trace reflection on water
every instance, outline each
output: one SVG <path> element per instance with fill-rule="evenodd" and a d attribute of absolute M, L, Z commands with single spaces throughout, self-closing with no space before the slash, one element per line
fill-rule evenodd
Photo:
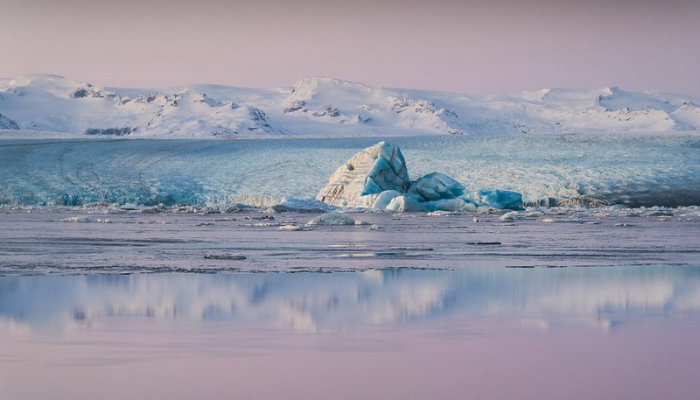
<path fill-rule="evenodd" d="M 700 267 L 662 267 L 568 268 L 471 268 L 455 270 L 387 270 L 349 273 L 171 274 L 65 276 L 0 276 L 0 399 L 42 400 L 205 399 L 274 399 L 301 400 L 384 399 L 506 399 L 533 400 L 648 399 L 683 400 L 700 398 L 700 359 L 695 351 L 700 323 Z"/>
<path fill-rule="evenodd" d="M 652 317 L 696 316 L 700 309 L 700 267 L 619 267 L 615 268 L 537 268 L 533 269 L 473 268 L 454 270 L 410 270 L 398 269 L 352 273 L 314 274 L 230 274 L 214 275 L 180 274 L 0 277 L 0 330 L 19 332 L 56 332 L 75 325 L 88 327 L 96 321 L 127 317 L 200 321 L 230 321 L 235 323 L 312 332 L 333 332 L 373 325 L 389 326 L 407 321 L 421 323 L 439 320 L 447 321 L 486 317 L 506 318 L 545 328 L 561 325 L 594 325 L 609 329 L 620 323 Z"/>

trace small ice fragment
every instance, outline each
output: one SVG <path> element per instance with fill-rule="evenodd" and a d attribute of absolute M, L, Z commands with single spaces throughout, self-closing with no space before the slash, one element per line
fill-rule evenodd
<path fill-rule="evenodd" d="M 219 260 L 245 260 L 248 258 L 239 253 L 229 253 L 213 254 L 209 253 L 204 255 L 205 260 L 206 259 Z"/>
<path fill-rule="evenodd" d="M 357 226 L 370 225 L 370 223 L 365 221 L 355 220 L 355 225 Z"/>
<path fill-rule="evenodd" d="M 671 217 L 674 215 L 671 211 L 661 210 L 656 210 L 644 214 L 647 216 L 650 217 Z"/>
<path fill-rule="evenodd" d="M 309 213 L 324 213 L 333 211 L 335 207 L 314 199 L 302 199 L 285 197 L 279 204 L 269 207 L 279 213 L 286 212 Z"/>
<path fill-rule="evenodd" d="M 519 215 L 519 213 L 515 211 L 511 212 L 509 212 L 505 214 L 503 214 L 500 218 L 499 216 L 499 221 L 504 221 L 502 222 L 510 221 L 514 221 Z"/>
<path fill-rule="evenodd" d="M 427 213 L 426 216 L 437 217 L 447 216 L 451 216 L 460 215 L 460 212 L 450 211 L 436 210 L 438 211 L 432 211 Z"/>
<path fill-rule="evenodd" d="M 299 231 L 303 230 L 303 228 L 299 226 L 291 224 L 286 224 L 288 225 L 281 225 L 278 229 L 278 230 L 285 231 Z"/>
<path fill-rule="evenodd" d="M 555 221 L 554 219 L 550 218 L 546 218 L 541 221 L 544 223 L 554 223 Z"/>
<path fill-rule="evenodd" d="M 383 227 L 377 224 L 373 224 L 370 228 L 370 230 L 383 230 Z"/>
<path fill-rule="evenodd" d="M 332 213 L 323 214 L 316 217 L 309 221 L 306 225 L 355 225 L 355 220 L 352 218 L 344 214 L 336 212 L 330 212 Z"/>
<path fill-rule="evenodd" d="M 98 222 L 98 220 L 91 217 L 85 216 L 76 216 L 74 217 L 66 218 L 61 220 L 61 222 L 65 222 L 84 223 L 91 223 Z"/>

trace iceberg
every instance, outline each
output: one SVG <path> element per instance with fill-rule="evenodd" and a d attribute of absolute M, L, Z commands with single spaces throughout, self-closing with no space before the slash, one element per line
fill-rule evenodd
<path fill-rule="evenodd" d="M 410 181 L 405 160 L 398 146 L 394 146 L 382 141 L 357 153 L 331 175 L 328 183 L 316 196 L 317 201 L 340 207 L 363 208 L 401 212 L 464 211 L 476 211 L 478 207 L 518 210 L 522 208 L 522 195 L 518 192 L 502 190 L 480 190 L 469 194 L 465 193 L 465 186 L 446 174 L 434 172 L 425 175 L 414 181 Z"/>
<path fill-rule="evenodd" d="M 403 155 L 398 147 L 389 145 L 385 142 L 381 142 L 357 153 L 331 175 L 328 185 L 319 192 L 316 199 L 322 202 L 336 206 L 345 207 L 355 207 L 362 206 L 370 209 L 372 204 L 367 204 L 367 198 L 362 199 L 363 196 L 378 194 L 387 190 L 406 192 L 409 185 L 409 178 Z"/>
<path fill-rule="evenodd" d="M 464 195 L 464 186 L 452 178 L 442 173 L 434 172 L 422 177 L 412 183 L 407 193 L 419 197 L 424 201 L 432 201 L 446 199 L 452 199 Z"/>
<path fill-rule="evenodd" d="M 517 210 L 522 208 L 522 196 L 519 192 L 500 190 L 481 190 L 476 192 L 472 193 L 471 198 L 475 203 L 491 207 L 492 208 Z"/>

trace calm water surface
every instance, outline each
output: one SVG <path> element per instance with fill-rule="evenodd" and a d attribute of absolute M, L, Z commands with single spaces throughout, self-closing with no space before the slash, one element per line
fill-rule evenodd
<path fill-rule="evenodd" d="M 553 268 L 510 268 L 476 267 L 451 270 L 421 270 L 393 269 L 338 273 L 164 274 L 37 276 L 0 276 L 0 399 L 195 399 L 375 399 L 692 399 L 700 397 L 698 337 L 700 325 L 700 267 L 659 265 L 655 266 Z"/>

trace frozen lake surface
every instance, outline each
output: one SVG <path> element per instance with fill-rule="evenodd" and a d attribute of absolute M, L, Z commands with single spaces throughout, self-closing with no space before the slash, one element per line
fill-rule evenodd
<path fill-rule="evenodd" d="M 633 209 L 599 208 L 565 209 L 553 208 L 510 213 L 416 213 L 364 212 L 346 213 L 362 225 L 306 226 L 318 213 L 267 214 L 258 212 L 179 214 L 172 211 L 152 214 L 140 210 L 120 211 L 112 209 L 7 209 L 0 216 L 0 275 L 135 273 L 140 272 L 285 272 L 318 271 L 331 272 L 394 268 L 448 269 L 478 266 L 491 266 L 500 268 L 668 265 L 697 266 L 700 253 L 700 208 L 690 207 L 673 209 Z"/>

